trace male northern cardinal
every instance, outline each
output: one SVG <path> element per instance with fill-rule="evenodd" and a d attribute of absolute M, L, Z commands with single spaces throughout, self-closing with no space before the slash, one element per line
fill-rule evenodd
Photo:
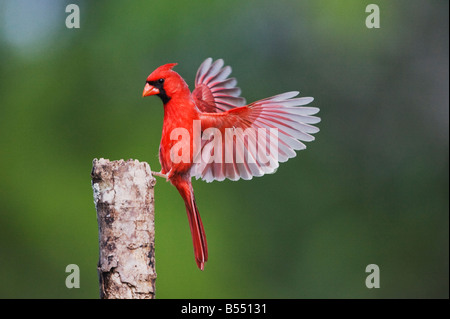
<path fill-rule="evenodd" d="M 274 172 L 278 166 L 278 162 L 284 162 L 297 155 L 294 150 L 301 150 L 306 148 L 302 141 L 313 141 L 314 137 L 310 134 L 317 133 L 319 129 L 311 125 L 320 122 L 320 118 L 312 116 L 320 110 L 314 107 L 297 107 L 310 103 L 314 99 L 310 97 L 295 98 L 299 92 L 294 91 L 281 94 L 246 105 L 245 99 L 240 96 L 241 90 L 236 86 L 237 82 L 234 78 L 228 78 L 232 69 L 220 59 L 215 62 L 210 57 L 202 63 L 197 72 L 195 80 L 195 89 L 191 93 L 186 83 L 180 75 L 172 70 L 176 63 L 165 64 L 159 67 L 149 75 L 142 96 L 158 95 L 164 104 L 164 119 L 159 154 L 161 171 L 154 174 L 164 177 L 177 188 L 185 203 L 192 237 L 197 266 L 202 270 L 208 258 L 207 244 L 204 229 L 196 204 L 190 177 L 200 178 L 209 182 L 216 180 L 222 181 L 226 178 L 231 180 L 246 179 Z"/>

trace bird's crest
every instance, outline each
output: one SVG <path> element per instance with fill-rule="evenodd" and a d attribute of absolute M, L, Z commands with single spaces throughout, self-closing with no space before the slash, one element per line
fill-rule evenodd
<path fill-rule="evenodd" d="M 178 64 L 179 63 L 170 63 L 163 65 L 157 68 L 158 71 L 168 71 L 170 70 Z"/>

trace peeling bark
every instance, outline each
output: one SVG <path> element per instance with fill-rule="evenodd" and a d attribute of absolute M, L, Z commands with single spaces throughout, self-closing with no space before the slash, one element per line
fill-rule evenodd
<path fill-rule="evenodd" d="M 153 299 L 155 295 L 155 282 L 156 278 L 154 252 L 154 186 L 156 182 L 147 163 L 134 160 L 123 160 L 110 162 L 106 159 L 94 159 L 91 177 L 99 231 L 99 254 L 98 271 L 100 287 L 100 298 L 105 299 Z"/>

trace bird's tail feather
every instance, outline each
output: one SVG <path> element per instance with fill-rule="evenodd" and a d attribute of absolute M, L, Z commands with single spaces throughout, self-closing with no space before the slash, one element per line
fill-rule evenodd
<path fill-rule="evenodd" d="M 195 200 L 193 189 L 190 181 L 181 180 L 181 181 L 174 183 L 185 203 L 188 218 L 193 242 L 194 249 L 194 253 L 197 265 L 200 270 L 204 270 L 204 265 L 208 258 L 206 235 L 203 226 Z"/>

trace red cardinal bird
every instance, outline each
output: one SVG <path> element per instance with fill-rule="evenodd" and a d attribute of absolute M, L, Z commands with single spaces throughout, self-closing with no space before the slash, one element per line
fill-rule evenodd
<path fill-rule="evenodd" d="M 209 182 L 216 180 L 222 181 L 226 178 L 231 180 L 246 179 L 275 172 L 280 162 L 284 162 L 297 155 L 295 151 L 307 148 L 301 141 L 313 141 L 314 137 L 310 134 L 317 133 L 320 129 L 311 125 L 320 122 L 320 118 L 314 116 L 320 109 L 313 107 L 298 107 L 314 101 L 311 97 L 295 98 L 299 92 L 287 92 L 246 105 L 245 99 L 240 96 L 241 90 L 236 86 L 237 82 L 234 78 L 229 78 L 232 69 L 220 59 L 215 61 L 208 57 L 199 67 L 195 80 L 195 89 L 191 93 L 186 83 L 180 75 L 172 70 L 176 63 L 166 64 L 159 67 L 149 75 L 142 96 L 158 95 L 164 104 L 164 119 L 159 154 L 161 171 L 154 174 L 164 177 L 176 187 L 185 202 L 194 248 L 195 259 L 198 267 L 203 270 L 208 257 L 206 237 L 201 219 L 196 204 L 191 180 L 193 176 Z"/>

